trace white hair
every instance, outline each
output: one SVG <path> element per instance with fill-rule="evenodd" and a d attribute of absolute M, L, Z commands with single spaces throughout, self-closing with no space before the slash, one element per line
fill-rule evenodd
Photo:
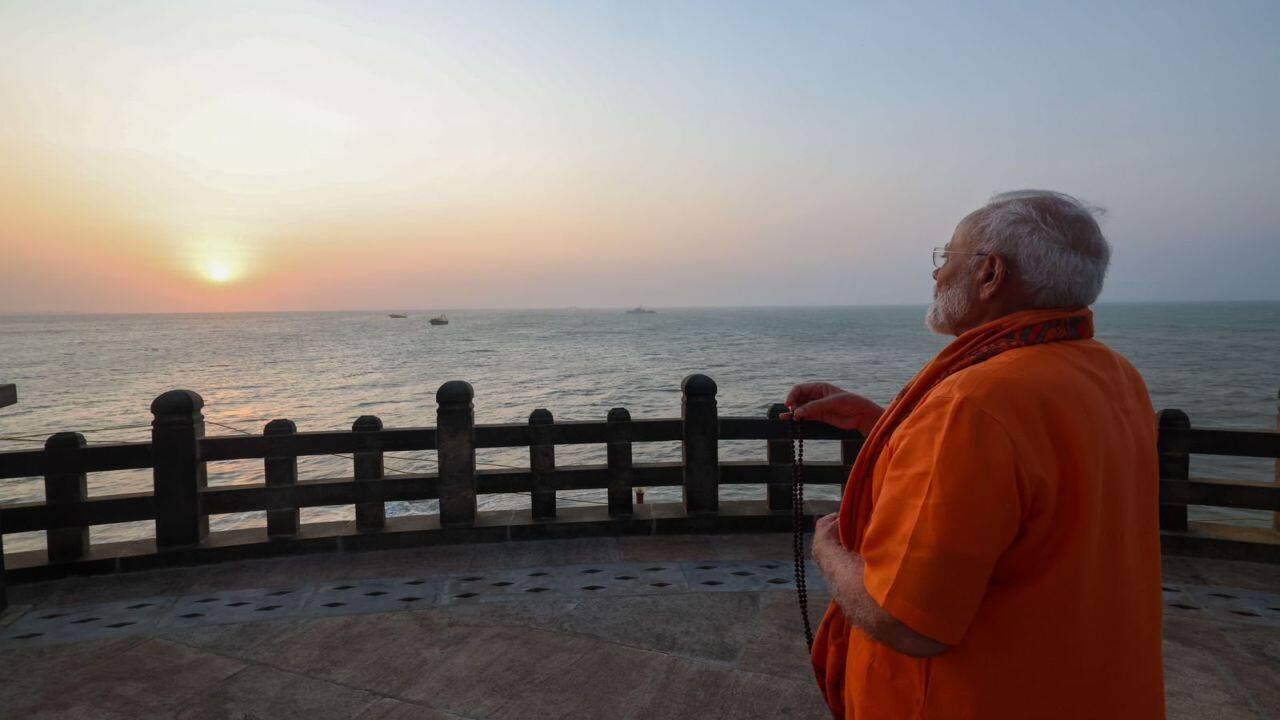
<path fill-rule="evenodd" d="M 977 251 L 998 255 L 1011 264 L 1013 273 L 1022 281 L 1036 306 L 1041 308 L 1080 307 L 1091 305 L 1100 294 L 1110 258 L 1110 247 L 1093 215 L 1103 213 L 1101 209 L 1089 207 L 1069 195 L 1045 190 L 1022 190 L 994 195 L 986 205 L 965 218 L 961 224 Z"/>

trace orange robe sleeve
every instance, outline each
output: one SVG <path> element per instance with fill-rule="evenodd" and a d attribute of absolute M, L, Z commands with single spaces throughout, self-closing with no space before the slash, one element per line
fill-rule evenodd
<path fill-rule="evenodd" d="M 888 463 L 878 485 L 872 514 L 862 546 L 867 590 L 883 609 L 916 632 L 951 646 L 959 643 L 981 603 L 996 562 L 1013 541 L 1021 524 L 1023 499 L 1019 489 L 1011 437 L 1002 425 L 965 398 L 944 395 L 927 398 L 895 432 L 886 451 Z"/>

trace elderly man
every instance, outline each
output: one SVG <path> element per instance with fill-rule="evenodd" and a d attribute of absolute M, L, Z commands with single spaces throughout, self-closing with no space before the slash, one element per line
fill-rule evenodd
<path fill-rule="evenodd" d="M 1090 211 L 1069 196 L 1040 190 L 1001 194 L 960 222 L 948 246 L 934 250 L 935 297 L 925 320 L 931 329 L 957 338 L 920 372 L 887 408 L 823 382 L 798 385 L 787 399 L 794 416 L 860 430 L 868 436 L 850 477 L 839 513 L 819 520 L 812 552 L 834 596 L 812 650 L 820 686 L 835 718 L 943 718 L 1162 718 L 1161 599 L 1154 413 L 1144 383 L 1128 361 L 1092 338 L 1091 304 L 1100 294 L 1110 249 Z"/>

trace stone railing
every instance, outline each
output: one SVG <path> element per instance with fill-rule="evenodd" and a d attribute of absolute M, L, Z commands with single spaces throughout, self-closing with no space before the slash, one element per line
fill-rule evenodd
<path fill-rule="evenodd" d="M 46 502 L 0 506 L 0 534 L 45 530 L 46 550 L 12 553 L 0 581 L 21 582 L 75 574 L 113 572 L 293 553 L 523 539 L 634 534 L 785 531 L 791 528 L 791 445 L 788 424 L 777 417 L 786 407 L 775 403 L 764 417 L 721 417 L 717 411 L 715 382 L 702 374 L 685 378 L 680 419 L 632 419 L 626 409 L 614 408 L 604 422 L 555 422 L 549 410 L 536 409 L 525 424 L 475 425 L 470 384 L 453 380 L 438 388 L 436 426 L 386 429 L 376 416 L 359 417 L 350 431 L 298 432 L 291 420 L 272 420 L 260 435 L 205 437 L 201 396 L 188 390 L 171 390 L 153 400 L 151 442 L 87 445 L 82 434 L 67 431 L 49 437 L 43 449 L 0 453 L 0 478 L 44 477 Z M 1187 522 L 1187 504 L 1280 511 L 1280 485 L 1190 478 L 1188 457 L 1194 453 L 1280 458 L 1280 432 L 1192 428 L 1184 412 L 1169 409 L 1160 413 L 1161 521 L 1167 551 L 1280 562 L 1280 542 L 1273 531 Z M 839 441 L 840 461 L 806 462 L 806 483 L 841 485 L 863 441 L 860 434 L 813 422 L 803 424 L 805 440 Z M 88 497 L 86 473 L 151 468 L 152 492 Z M 207 487 L 207 463 L 249 459 L 264 462 L 263 483 Z M 299 480 L 298 457 L 337 453 L 352 453 L 352 477 Z M 155 521 L 154 539 L 89 545 L 89 526 L 134 521 Z M 385 451 L 437 451 L 437 472 L 386 476 L 382 470 Z M 528 469 L 477 469 L 476 449 L 529 447 Z M 601 444 L 607 447 L 606 465 L 556 466 L 556 445 Z M 266 527 L 209 532 L 208 515 L 265 510 Z M 681 442 L 682 462 L 633 463 L 633 443 Z M 766 461 L 720 461 L 719 441 L 754 440 L 766 443 Z M 299 508 L 354 504 L 355 522 L 299 523 Z M 606 489 L 607 506 L 557 508 L 557 490 Z M 513 510 L 477 512 L 477 494 L 528 493 L 529 505 Z M 633 504 L 633 487 L 682 487 L 682 503 Z M 386 501 L 439 500 L 438 514 L 386 517 Z M 766 484 L 765 501 L 720 501 L 720 484 Z M 808 520 L 837 508 L 834 501 L 810 501 L 804 509 Z"/>

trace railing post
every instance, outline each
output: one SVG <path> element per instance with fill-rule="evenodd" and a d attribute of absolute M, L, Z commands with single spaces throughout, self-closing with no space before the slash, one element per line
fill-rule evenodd
<path fill-rule="evenodd" d="M 610 410 L 606 419 L 609 424 L 610 438 L 607 444 L 607 464 L 609 472 L 608 499 L 608 510 L 610 517 L 630 517 L 633 513 L 632 487 L 633 483 L 633 458 L 629 432 L 630 414 L 626 408 L 619 407 Z"/>
<path fill-rule="evenodd" d="M 354 479 L 358 482 L 378 482 L 384 477 L 383 453 L 380 449 L 373 451 L 358 451 L 353 453 Z M 381 501 L 359 502 L 355 504 L 356 518 L 356 528 L 358 532 L 372 532 L 382 530 L 385 526 L 385 503 Z M 383 424 L 379 417 L 366 415 L 358 418 L 352 425 L 352 432 L 374 432 L 383 430 Z"/>
<path fill-rule="evenodd" d="M 87 474 L 79 470 L 79 451 L 87 445 L 83 434 L 72 432 L 60 432 L 49 437 L 45 445 L 46 471 L 44 478 L 46 501 L 52 511 L 57 506 L 73 505 L 87 500 Z M 50 529 L 46 531 L 47 556 L 50 563 L 71 561 L 82 558 L 87 554 L 89 547 L 89 529 L 85 526 Z"/>
<path fill-rule="evenodd" d="M 437 436 L 440 522 L 442 526 L 473 525 L 476 513 L 474 409 L 472 402 L 475 393 L 469 383 L 457 380 L 446 382 L 437 390 Z"/>
<path fill-rule="evenodd" d="M 840 441 L 840 457 L 842 465 L 851 467 L 855 462 L 864 440 L 861 436 L 857 439 L 848 439 Z M 847 476 L 841 480 L 840 487 L 841 496 L 843 497 L 843 493 L 848 480 Z"/>
<path fill-rule="evenodd" d="M 7 594 L 4 570 L 3 529 L 4 528 L 0 527 L 0 611 L 4 610 L 7 606 Z M 0 408 L 17 403 L 16 385 L 11 384 L 0 384 Z"/>
<path fill-rule="evenodd" d="M 1275 459 L 1275 484 L 1280 486 L 1280 458 Z M 1273 525 L 1276 530 L 1280 530 L 1280 511 L 1273 512 Z M 1277 431 L 1280 431 L 1280 402 L 1277 404 L 1276 427 Z M 1280 401 L 1280 392 L 1277 395 L 1277 400 Z"/>
<path fill-rule="evenodd" d="M 298 465 L 297 457 L 292 455 L 264 457 L 264 477 L 266 486 L 291 486 L 296 484 L 298 475 L 297 471 Z M 300 522 L 299 510 L 295 507 L 289 509 L 267 510 L 267 529 L 269 538 L 296 536 L 299 530 Z M 265 425 L 263 434 L 267 436 L 294 435 L 297 431 L 295 423 L 287 419 L 274 419 Z"/>
<path fill-rule="evenodd" d="M 767 487 L 767 497 L 768 507 L 771 512 L 789 512 L 792 508 L 792 499 L 790 481 L 788 470 L 792 462 L 794 451 L 792 442 L 788 439 L 767 440 L 766 458 L 769 465 L 774 466 Z M 786 404 L 776 403 L 768 407 L 767 416 L 769 420 L 777 420 L 781 414 L 790 411 Z"/>
<path fill-rule="evenodd" d="M 4 550 L 3 545 L 3 531 L 2 522 L 0 522 L 0 612 L 8 607 L 7 592 L 7 584 L 5 576 Z"/>
<path fill-rule="evenodd" d="M 530 442 L 530 465 L 533 476 L 531 494 L 532 515 L 535 520 L 554 519 L 556 515 L 556 494 L 553 475 L 555 468 L 554 446 L 549 436 L 550 427 L 554 422 L 552 413 L 544 408 L 534 409 L 529 418 Z"/>
<path fill-rule="evenodd" d="M 683 482 L 682 493 L 685 512 L 689 515 L 713 514 L 718 512 L 718 492 L 719 478 L 718 455 L 718 419 L 716 399 L 717 385 L 710 377 L 700 374 L 686 376 L 682 383 L 683 398 L 682 405 L 683 437 L 682 444 L 683 466 Z"/>
<path fill-rule="evenodd" d="M 188 390 L 171 390 L 153 400 L 150 408 L 153 415 L 152 432 L 153 473 L 156 539 L 157 548 L 161 550 L 198 544 L 208 534 L 208 516 L 202 512 L 203 503 L 201 492 L 207 485 L 206 465 L 200 460 L 199 441 L 204 435 L 203 400 L 199 394 Z"/>
<path fill-rule="evenodd" d="M 1190 459 L 1185 434 L 1175 431 L 1191 427 L 1189 417 L 1181 410 L 1161 410 L 1158 415 L 1158 423 L 1159 475 L 1161 480 L 1188 482 Z M 1174 504 L 1161 503 L 1159 512 L 1160 528 L 1164 530 L 1186 531 L 1189 526 L 1186 503 Z"/>

